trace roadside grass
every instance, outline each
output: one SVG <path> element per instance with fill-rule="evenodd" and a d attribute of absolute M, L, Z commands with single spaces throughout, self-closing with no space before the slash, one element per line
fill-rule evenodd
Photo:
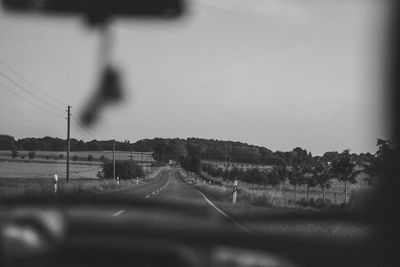
<path fill-rule="evenodd" d="M 318 213 L 326 211 L 318 208 L 308 206 L 304 207 L 285 198 L 282 192 L 269 191 L 249 190 L 239 188 L 237 196 L 237 203 L 232 205 L 232 188 L 224 185 L 216 185 L 205 183 L 199 177 L 192 174 L 188 177 L 186 173 L 181 172 L 183 179 L 207 196 L 215 205 L 246 227 L 254 232 L 260 233 L 283 234 L 310 237 L 312 236 L 327 239 L 346 238 L 346 240 L 357 239 L 368 239 L 374 236 L 375 230 L 372 226 L 365 223 L 349 222 L 341 218 L 321 220 L 303 220 L 299 221 L 293 220 L 268 221 L 268 219 L 264 219 L 265 215 L 272 216 L 274 215 L 301 214 L 305 212 Z M 359 203 L 359 199 L 365 199 L 365 192 L 358 190 L 351 194 L 350 199 L 353 207 L 359 207 L 354 203 Z"/>
<path fill-rule="evenodd" d="M 237 202 L 241 204 L 239 205 L 250 206 L 275 207 L 284 207 L 293 206 L 286 202 L 285 202 L 281 192 L 270 191 L 262 192 L 251 192 L 245 189 L 239 188 L 237 194 Z M 232 188 L 224 186 L 206 184 L 202 183 L 198 183 L 193 185 L 199 190 L 205 192 L 210 195 L 219 200 L 226 202 L 232 202 Z"/>
<path fill-rule="evenodd" d="M 71 179 L 68 183 L 64 180 L 59 180 L 58 185 L 58 190 L 57 194 L 89 194 L 104 193 L 120 189 L 125 189 L 149 182 L 155 179 L 159 174 L 162 168 L 157 168 L 147 174 L 139 179 L 120 180 L 119 186 L 116 181 L 111 179 L 104 179 L 82 178 Z M 45 195 L 54 194 L 54 184 L 53 179 L 45 178 L 0 178 L 0 200 L 15 197 L 20 197 L 37 195 L 41 194 Z"/>
<path fill-rule="evenodd" d="M 12 197 L 22 197 L 42 194 L 47 195 L 54 193 L 54 184 L 52 179 L 44 178 L 38 178 L 34 179 L 30 178 L 0 178 L 0 199 L 4 199 Z M 119 187 L 115 181 L 107 179 L 91 179 L 79 178 L 77 179 L 71 179 L 68 184 L 64 181 L 59 181 L 58 186 L 58 193 L 61 194 L 86 193 L 93 193 L 113 190 L 130 186 L 136 185 L 136 180 L 121 181 Z"/>
<path fill-rule="evenodd" d="M 300 195 L 295 202 L 294 199 L 287 196 L 286 192 L 279 190 L 270 189 L 260 190 L 255 190 L 244 187 L 239 187 L 237 194 L 237 204 L 246 207 L 254 206 L 256 207 L 285 208 L 306 210 L 347 209 L 351 209 L 358 210 L 365 209 L 366 203 L 370 203 L 373 190 L 371 187 L 360 187 L 350 192 L 349 202 L 348 204 L 331 202 L 328 198 L 324 202 L 321 197 L 310 195 L 308 201 L 304 196 Z M 222 183 L 218 184 L 207 183 L 201 176 L 193 174 L 188 175 L 182 171 L 181 174 L 183 179 L 194 186 L 194 187 L 217 200 L 228 203 L 232 202 L 232 193 L 233 188 L 231 184 Z"/>

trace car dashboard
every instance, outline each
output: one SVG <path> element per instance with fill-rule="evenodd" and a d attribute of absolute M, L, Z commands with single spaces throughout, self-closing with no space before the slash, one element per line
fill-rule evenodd
<path fill-rule="evenodd" d="M 373 266 L 380 261 L 375 252 L 377 244 L 372 237 L 350 241 L 345 238 L 330 239 L 272 232 L 268 233 L 246 232 L 221 216 L 217 216 L 204 207 L 195 203 L 161 202 L 156 200 L 148 201 L 131 199 L 83 198 L 52 198 L 41 197 L 37 198 L 9 200 L 8 211 L 3 213 L 0 225 L 0 253 L 1 266 L 163 266 L 350 266 Z M 274 223 L 274 220 L 265 220 L 262 224 Z"/>

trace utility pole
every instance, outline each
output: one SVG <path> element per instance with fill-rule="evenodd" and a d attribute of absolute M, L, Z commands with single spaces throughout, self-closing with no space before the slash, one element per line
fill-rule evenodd
<path fill-rule="evenodd" d="M 70 112 L 71 106 L 68 105 L 68 109 L 67 126 L 67 157 L 66 174 L 66 182 L 70 181 L 69 180 L 69 169 L 70 151 Z"/>
<path fill-rule="evenodd" d="M 113 139 L 113 178 L 115 181 L 115 139 Z"/>

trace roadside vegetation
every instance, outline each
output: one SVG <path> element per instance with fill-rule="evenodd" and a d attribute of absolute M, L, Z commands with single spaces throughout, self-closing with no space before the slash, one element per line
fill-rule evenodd
<path fill-rule="evenodd" d="M 305 154 L 293 154 L 289 161 L 283 158 L 270 168 L 265 170 L 255 168 L 244 171 L 237 168 L 221 168 L 209 163 L 201 164 L 200 159 L 192 156 L 187 158 L 181 162 L 181 167 L 187 171 L 182 175 L 187 182 L 191 183 L 200 190 L 222 201 L 231 202 L 232 198 L 233 180 L 239 180 L 239 188 L 237 194 L 238 202 L 242 205 L 248 205 L 268 207 L 296 207 L 324 209 L 360 208 L 373 192 L 374 187 L 383 170 L 383 165 L 391 151 L 390 142 L 378 139 L 377 142 L 378 150 L 371 160 L 359 163 L 347 150 L 327 157 L 315 157 Z"/>
<path fill-rule="evenodd" d="M 115 190 L 124 189 L 132 187 L 152 181 L 157 178 L 163 168 L 156 167 L 145 173 L 141 172 L 143 175 L 132 177 L 129 179 L 121 179 L 118 184 L 116 180 L 105 178 L 98 179 L 88 178 L 71 179 L 68 183 L 63 178 L 59 178 L 57 194 L 87 194 L 106 193 Z M 0 178 L 0 200 L 15 197 L 20 197 L 38 195 L 54 194 L 54 180 L 50 178 Z"/>

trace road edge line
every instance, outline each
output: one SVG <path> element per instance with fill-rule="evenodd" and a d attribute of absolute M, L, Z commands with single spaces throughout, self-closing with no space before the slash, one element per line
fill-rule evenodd
<path fill-rule="evenodd" d="M 220 209 L 213 203 L 200 191 L 196 188 L 192 187 L 205 199 L 205 201 L 215 209 L 226 218 L 232 222 L 233 224 L 242 230 L 248 233 L 249 234 L 254 234 L 253 232 L 241 224 L 237 222 L 231 217 L 223 211 Z"/>
<path fill-rule="evenodd" d="M 125 212 L 125 210 L 121 210 L 113 214 L 113 217 L 119 216 L 121 214 Z"/>
<path fill-rule="evenodd" d="M 135 188 L 136 188 L 147 185 L 151 183 L 157 182 L 158 178 L 146 183 L 141 184 L 137 185 L 134 185 L 123 188 L 119 188 L 108 191 L 96 191 L 92 192 L 93 194 L 98 195 L 106 194 L 110 193 L 110 194 L 115 192 L 129 190 Z M 157 177 L 159 176 L 158 174 Z"/>

